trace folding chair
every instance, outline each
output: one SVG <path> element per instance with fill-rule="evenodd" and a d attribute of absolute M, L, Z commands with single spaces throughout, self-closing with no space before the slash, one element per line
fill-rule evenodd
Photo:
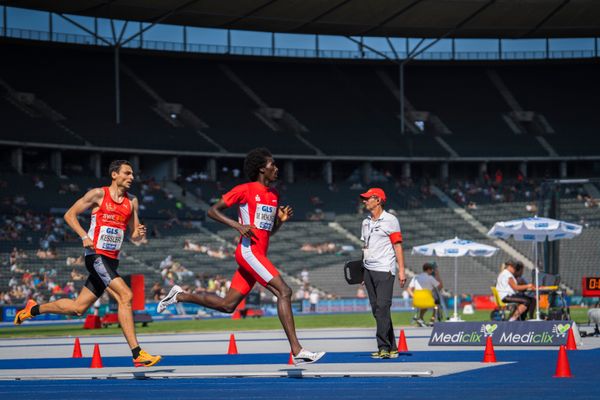
<path fill-rule="evenodd" d="M 415 308 L 415 314 L 412 320 L 417 321 L 419 317 L 419 310 L 424 309 L 434 309 L 434 315 L 437 315 L 437 306 L 431 290 L 425 289 L 418 289 L 413 291 L 413 308 Z"/>
<path fill-rule="evenodd" d="M 497 309 L 491 313 L 490 317 L 493 321 L 495 314 L 499 313 L 502 321 L 507 321 L 514 312 L 517 305 L 516 303 L 504 303 L 500 297 L 496 287 L 492 286 L 490 288 L 497 306 Z"/>

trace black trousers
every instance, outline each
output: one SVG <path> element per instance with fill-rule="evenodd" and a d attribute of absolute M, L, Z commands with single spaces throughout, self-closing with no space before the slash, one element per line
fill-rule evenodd
<path fill-rule="evenodd" d="M 530 320 L 533 318 L 536 307 L 536 299 L 527 295 L 523 293 L 517 293 L 505 297 L 501 300 L 506 303 L 513 303 L 522 304 L 526 306 L 527 308 L 526 312 L 522 314 L 521 318 L 524 320 L 525 314 L 528 314 Z"/>
<path fill-rule="evenodd" d="M 395 279 L 394 275 L 388 272 L 371 271 L 365 268 L 364 273 L 364 282 L 368 294 L 373 315 L 376 321 L 377 331 L 376 336 L 378 349 L 388 351 L 397 349 L 391 317 L 391 310 L 393 290 Z"/>

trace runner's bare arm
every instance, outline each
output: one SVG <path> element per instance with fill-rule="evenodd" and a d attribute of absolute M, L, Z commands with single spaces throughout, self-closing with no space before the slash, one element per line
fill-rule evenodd
<path fill-rule="evenodd" d="M 101 205 L 104 195 L 104 191 L 100 188 L 96 188 L 89 191 L 82 197 L 74 203 L 64 216 L 64 220 L 81 239 L 82 237 L 83 247 L 88 248 L 93 248 L 93 241 L 88 237 L 86 232 L 79 222 L 77 216 L 91 208 L 99 207 Z"/>
<path fill-rule="evenodd" d="M 131 231 L 131 239 L 134 241 L 138 241 L 144 238 L 146 234 L 146 227 L 139 222 L 139 218 L 138 214 L 139 204 L 137 197 L 133 196 L 131 200 L 132 212 L 132 217 L 129 222 L 129 227 Z"/>
<path fill-rule="evenodd" d="M 221 199 L 216 203 L 208 210 L 207 215 L 212 219 L 216 221 L 224 224 L 238 231 L 243 237 L 250 238 L 255 237 L 254 232 L 253 234 L 252 229 L 257 229 L 252 225 L 242 225 L 230 218 L 223 214 L 221 211 L 228 208 L 227 204 Z"/>
<path fill-rule="evenodd" d="M 278 231 L 282 224 L 290 219 L 293 215 L 293 209 L 291 206 L 287 205 L 285 206 L 280 206 L 277 211 L 277 215 L 274 226 L 271 232 L 271 235 L 273 235 Z"/>

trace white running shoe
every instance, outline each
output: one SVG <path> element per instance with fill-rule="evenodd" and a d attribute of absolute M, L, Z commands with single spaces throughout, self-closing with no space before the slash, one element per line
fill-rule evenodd
<path fill-rule="evenodd" d="M 293 358 L 294 365 L 298 365 L 314 363 L 323 357 L 327 352 L 311 352 L 302 348 L 301 351 L 296 355 Z"/>
<path fill-rule="evenodd" d="M 177 298 L 176 298 L 178 294 L 183 292 L 183 290 L 180 286 L 176 285 L 174 285 L 171 289 L 169 293 L 158 303 L 157 307 L 157 311 L 158 313 L 162 313 L 169 305 L 177 303 Z"/>

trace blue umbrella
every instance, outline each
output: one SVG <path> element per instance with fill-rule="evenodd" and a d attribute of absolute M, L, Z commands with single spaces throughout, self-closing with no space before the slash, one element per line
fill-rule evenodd
<path fill-rule="evenodd" d="M 457 257 L 461 257 L 466 255 L 475 256 L 492 257 L 498 250 L 498 248 L 491 246 L 457 238 L 447 240 L 413 247 L 412 254 L 417 254 L 427 256 L 450 257 L 454 257 L 454 314 L 450 321 L 461 321 L 458 317 L 457 310 Z"/>
<path fill-rule="evenodd" d="M 534 250 L 535 281 L 536 291 L 536 320 L 540 320 L 539 305 L 539 278 L 538 280 L 539 273 L 537 247 L 534 243 L 543 242 L 547 240 L 552 241 L 563 239 L 570 239 L 581 234 L 583 226 L 549 218 L 542 218 L 537 216 L 513 220 L 496 222 L 487 235 L 496 238 L 507 239 L 511 237 L 518 241 L 528 241 L 532 242 Z"/>

